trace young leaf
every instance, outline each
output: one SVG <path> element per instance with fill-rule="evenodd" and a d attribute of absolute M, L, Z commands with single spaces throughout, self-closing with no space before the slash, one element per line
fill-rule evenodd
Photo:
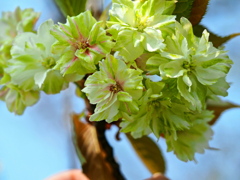
<path fill-rule="evenodd" d="M 78 158 L 80 162 L 80 164 L 82 164 L 86 163 L 86 160 L 83 155 L 78 146 L 78 136 L 77 132 L 78 122 L 80 117 L 83 113 L 81 115 L 73 114 L 72 118 L 73 122 L 73 133 L 72 138 L 73 142 Z"/>
<path fill-rule="evenodd" d="M 189 18 L 189 17 L 191 13 L 192 8 L 194 0 L 178 0 L 176 4 L 175 10 L 174 10 L 173 14 L 177 16 L 177 18 L 175 19 L 180 20 L 181 17 L 184 17 Z"/>
<path fill-rule="evenodd" d="M 207 109 L 210 110 L 214 111 L 214 115 L 215 117 L 208 123 L 211 125 L 215 124 L 216 122 L 223 112 L 229 109 L 234 108 L 240 107 L 240 105 L 234 104 L 226 101 L 222 101 L 220 100 L 219 102 L 213 101 L 208 101 L 207 105 Z"/>
<path fill-rule="evenodd" d="M 106 22 L 109 18 L 109 11 L 112 5 L 112 3 L 109 3 L 108 5 L 103 11 L 99 19 L 101 21 L 102 21 Z"/>
<path fill-rule="evenodd" d="M 193 4 L 189 19 L 193 26 L 199 24 L 199 23 L 203 17 L 206 12 L 207 7 L 209 0 L 195 0 Z"/>
<path fill-rule="evenodd" d="M 86 161 L 82 166 L 84 174 L 85 174 L 91 179 L 96 180 L 94 179 L 101 180 L 115 180 L 115 179 L 112 175 L 112 171 L 111 167 L 105 160 L 105 154 L 102 150 L 99 144 L 95 127 L 89 124 L 84 123 L 79 120 L 79 116 L 75 113 L 72 118 L 73 119 L 73 123 L 76 135 L 77 146 L 83 155 Z"/>
<path fill-rule="evenodd" d="M 58 6 L 61 11 L 65 17 L 70 16 L 75 16 L 86 10 L 86 6 L 87 0 L 55 0 L 55 2 Z"/>
<path fill-rule="evenodd" d="M 159 148 L 149 137 L 145 136 L 141 137 L 142 138 L 134 139 L 130 134 L 126 134 L 128 138 L 134 149 L 138 155 L 150 172 L 154 174 L 155 173 L 159 172 L 164 173 L 166 168 L 165 166 L 165 162 L 161 152 Z"/>
<path fill-rule="evenodd" d="M 212 33 L 210 33 L 210 35 L 209 40 L 212 41 L 214 46 L 217 47 L 218 47 L 225 43 L 231 39 L 235 37 L 240 35 L 240 33 L 235 33 L 228 36 L 222 37 L 216 35 Z"/>
<path fill-rule="evenodd" d="M 104 9 L 103 10 L 103 5 L 104 1 L 102 0 L 88 0 L 86 5 L 87 7 L 87 9 L 91 10 L 91 11 L 93 15 L 96 19 L 99 19 Z"/>
<path fill-rule="evenodd" d="M 213 33 L 208 30 L 209 34 L 210 34 L 209 39 L 209 41 L 211 41 L 215 47 L 218 47 L 225 43 L 229 40 L 235 37 L 240 35 L 240 33 L 231 34 L 231 35 L 223 37 L 221 37 Z M 193 27 L 194 34 L 199 37 L 201 36 L 203 31 L 206 29 L 207 29 L 207 28 L 201 25 L 197 25 Z"/>

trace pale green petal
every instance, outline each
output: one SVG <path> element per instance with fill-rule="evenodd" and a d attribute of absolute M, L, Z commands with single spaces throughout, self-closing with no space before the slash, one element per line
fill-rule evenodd
<path fill-rule="evenodd" d="M 129 117 L 125 119 L 120 123 L 121 131 L 122 132 L 126 133 L 131 132 L 132 136 L 136 138 L 142 137 L 143 135 L 147 135 L 151 133 L 151 129 L 149 127 L 149 122 L 147 121 L 146 120 L 145 116 L 141 117 L 143 118 L 134 119 L 129 118 Z M 131 121 L 129 120 L 131 119 Z"/>
<path fill-rule="evenodd" d="M 84 37 L 88 37 L 91 30 L 94 24 L 97 22 L 95 18 L 92 16 L 90 11 L 86 11 L 77 16 L 69 17 L 67 19 L 67 25 L 69 25 L 71 30 L 72 36 L 75 38 Z"/>
<path fill-rule="evenodd" d="M 94 114 L 90 116 L 90 121 L 96 121 L 105 120 L 110 123 L 110 122 L 115 121 L 117 121 L 120 117 L 120 115 L 118 111 L 119 103 L 120 102 L 115 101 L 113 105 L 112 103 L 112 107 L 111 105 L 110 108 L 106 109 L 106 111 L 95 111 L 95 113 Z"/>
<path fill-rule="evenodd" d="M 41 88 L 44 82 L 47 75 L 47 70 L 43 71 L 42 71 L 35 73 L 34 78 L 35 84 L 38 85 L 39 88 Z"/>
<path fill-rule="evenodd" d="M 202 114 L 197 117 L 192 116 L 191 118 L 194 119 L 194 124 L 188 130 L 180 131 L 177 132 L 177 139 L 174 139 L 173 136 L 166 136 L 166 142 L 168 146 L 168 151 L 174 151 L 174 152 L 179 159 L 186 162 L 190 160 L 195 160 L 194 156 L 196 152 L 199 153 L 204 153 L 204 149 L 210 148 L 208 142 L 211 138 L 213 134 L 213 133 L 210 127 L 207 122 L 208 121 L 212 119 L 213 117 L 212 113 L 208 111 L 204 111 Z"/>
<path fill-rule="evenodd" d="M 158 29 L 163 28 L 161 27 L 166 26 L 175 22 L 175 16 L 163 15 L 160 13 L 158 13 L 151 17 L 151 19 L 152 19 L 148 25 L 154 27 L 152 28 Z"/>
<path fill-rule="evenodd" d="M 121 23 L 126 23 L 128 25 L 133 26 L 135 23 L 135 11 L 130 7 L 134 5 L 133 4 L 132 2 L 128 0 L 128 2 L 123 4 L 121 2 L 117 3 L 118 2 L 113 2 L 112 6 L 112 10 L 110 10 L 110 15 L 111 19 L 117 20 Z"/>
<path fill-rule="evenodd" d="M 187 72 L 187 70 L 186 70 L 182 67 L 183 61 L 183 60 L 178 59 L 180 60 L 175 60 L 168 63 L 164 66 L 164 74 L 168 77 L 175 78 L 185 75 L 183 74 Z"/>
<path fill-rule="evenodd" d="M 6 95 L 4 99 L 4 100 L 6 103 L 7 107 L 10 112 L 14 112 L 14 113 L 19 115 L 23 114 L 24 111 L 27 106 L 31 106 L 35 104 L 38 101 L 39 97 L 39 92 L 37 91 L 24 91 L 20 89 L 15 86 L 11 85 L 11 86 Z"/>
<path fill-rule="evenodd" d="M 147 69 L 148 70 L 150 74 L 159 74 L 159 71 L 161 75 L 164 76 L 165 76 L 164 68 L 165 64 L 169 62 L 169 60 L 163 57 L 159 54 L 157 54 L 153 56 L 148 59 L 146 63 Z"/>
<path fill-rule="evenodd" d="M 191 89 L 192 83 L 191 79 L 186 75 L 183 75 L 183 80 L 186 85 Z"/>
<path fill-rule="evenodd" d="M 135 35 L 134 31 L 128 30 L 122 30 L 118 35 L 118 37 L 116 45 L 114 48 L 114 50 L 119 51 L 119 55 L 124 57 L 126 61 L 130 61 L 130 62 L 134 60 L 142 54 L 144 50 L 144 47 L 140 45 L 136 47 L 133 45 L 135 45 L 135 39 L 133 39 L 134 35 Z M 137 43 L 136 41 L 137 44 L 138 42 L 140 40 L 136 39 Z"/>
<path fill-rule="evenodd" d="M 219 67 L 215 66 L 214 68 L 214 66 L 209 68 L 205 68 L 197 67 L 196 69 L 196 73 L 198 81 L 200 82 L 204 85 L 211 85 L 215 83 L 216 83 L 219 78 L 225 77 L 226 74 L 223 72 L 221 71 L 225 68 L 221 66 Z M 221 67 L 223 68 L 220 68 Z"/>
<path fill-rule="evenodd" d="M 194 43 L 195 39 L 196 39 L 194 34 L 193 31 L 192 25 L 187 18 L 183 17 L 180 19 L 180 23 L 176 22 L 176 28 L 178 32 L 179 35 L 183 35 L 187 40 L 189 45 L 194 45 Z"/>
<path fill-rule="evenodd" d="M 163 39 L 161 33 L 161 31 L 160 30 L 156 30 L 151 28 L 146 28 L 144 31 L 144 37 L 145 35 L 144 43 L 145 44 L 143 44 L 146 50 L 151 52 L 163 49 L 165 46 L 165 44 L 163 44 Z"/>
<path fill-rule="evenodd" d="M 192 84 L 191 88 L 189 90 L 189 86 L 186 85 L 182 77 L 181 77 L 177 79 L 177 87 L 181 96 L 189 102 L 199 111 L 204 107 L 207 90 L 207 87 L 204 86 L 196 81 L 196 79 L 192 77 L 190 77 Z"/>
<path fill-rule="evenodd" d="M 227 96 L 228 94 L 228 92 L 227 91 L 230 86 L 230 84 L 226 82 L 226 81 L 225 77 L 218 79 L 218 81 L 217 82 L 210 86 L 208 86 L 209 94 L 210 95 L 215 94 L 213 95 Z"/>
<path fill-rule="evenodd" d="M 131 102 L 132 101 L 132 97 L 126 92 L 121 91 L 117 93 L 117 97 L 119 101 L 126 102 Z"/>
<path fill-rule="evenodd" d="M 140 10 L 140 11 L 143 17 L 144 16 L 153 16 L 157 13 L 166 14 L 172 13 L 170 12 L 173 11 L 174 7 L 174 1 L 172 0 L 169 1 L 165 0 L 147 0 L 149 1 L 145 1 Z"/>
<path fill-rule="evenodd" d="M 56 94 L 60 92 L 62 90 L 66 89 L 68 87 L 68 83 L 64 81 L 63 77 L 60 73 L 59 71 L 51 70 L 47 70 L 46 74 L 46 78 L 44 79 L 44 83 L 42 85 L 41 89 L 47 94 Z"/>
<path fill-rule="evenodd" d="M 139 108 L 138 104 L 134 101 L 129 101 L 131 102 L 124 102 L 120 104 L 120 109 L 122 112 L 126 112 L 130 115 L 133 115 L 139 113 Z"/>

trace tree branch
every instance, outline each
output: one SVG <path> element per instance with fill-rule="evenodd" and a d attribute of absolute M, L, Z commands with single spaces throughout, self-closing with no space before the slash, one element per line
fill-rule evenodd
<path fill-rule="evenodd" d="M 97 130 L 98 138 L 98 139 L 103 151 L 105 151 L 106 155 L 106 160 L 111 166 L 113 171 L 113 175 L 116 179 L 117 180 L 125 180 L 125 179 L 122 174 L 120 170 L 120 166 L 119 165 L 116 161 L 114 157 L 113 150 L 109 143 L 108 142 L 105 135 L 106 127 L 107 123 L 104 121 L 99 121 L 101 122 L 96 122 L 95 126 Z"/>

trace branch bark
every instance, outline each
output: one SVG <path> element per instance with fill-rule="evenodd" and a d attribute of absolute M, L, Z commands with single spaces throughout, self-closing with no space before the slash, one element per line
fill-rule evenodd
<path fill-rule="evenodd" d="M 113 149 L 108 142 L 105 135 L 106 127 L 107 123 L 104 121 L 99 121 L 101 122 L 96 122 L 95 126 L 96 126 L 98 138 L 99 141 L 103 151 L 105 151 L 106 155 L 106 160 L 111 166 L 113 171 L 113 175 L 116 179 L 117 180 L 125 180 L 125 179 L 120 170 L 120 166 L 119 165 L 116 161 L 114 157 L 113 150 Z"/>

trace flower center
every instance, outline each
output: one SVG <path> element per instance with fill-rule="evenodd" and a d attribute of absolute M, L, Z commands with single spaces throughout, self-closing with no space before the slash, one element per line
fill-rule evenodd
<path fill-rule="evenodd" d="M 189 71 L 193 71 L 195 69 L 195 65 L 192 63 L 187 62 L 189 61 L 184 61 L 182 65 L 183 68 Z"/>
<path fill-rule="evenodd" d="M 76 44 L 76 48 L 79 49 L 87 49 L 85 48 L 89 47 L 89 43 L 86 41 L 77 41 Z"/>
<path fill-rule="evenodd" d="M 143 31 L 145 28 L 145 24 L 143 23 L 139 23 L 137 26 L 137 27 L 139 31 Z"/>
<path fill-rule="evenodd" d="M 137 24 L 136 22 L 136 27 L 141 33 L 147 26 L 147 21 L 148 17 L 140 17 L 138 14 L 137 16 L 137 21 L 136 19 Z"/>
<path fill-rule="evenodd" d="M 154 100 L 150 102 L 149 101 L 149 105 L 150 105 L 156 108 L 160 108 L 161 104 L 159 100 Z"/>
<path fill-rule="evenodd" d="M 119 83 L 117 81 L 116 84 L 112 84 L 109 89 L 111 92 L 116 93 L 120 91 L 124 91 L 123 90 Z"/>
<path fill-rule="evenodd" d="M 48 57 L 44 59 L 42 63 L 42 64 L 45 68 L 49 69 L 53 68 L 56 64 L 56 63 L 53 57 Z"/>

